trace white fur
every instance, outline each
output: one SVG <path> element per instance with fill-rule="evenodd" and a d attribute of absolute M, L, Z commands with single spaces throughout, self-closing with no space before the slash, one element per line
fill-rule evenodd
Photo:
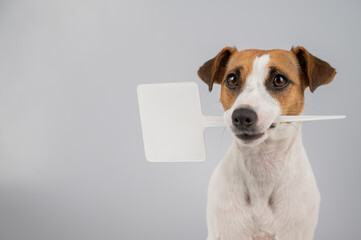
<path fill-rule="evenodd" d="M 281 110 L 277 101 L 269 94 L 264 85 L 264 81 L 268 74 L 268 65 L 270 58 L 268 54 L 267 54 L 260 57 L 256 57 L 254 61 L 252 71 L 246 80 L 246 86 L 242 92 L 237 98 L 231 108 L 224 112 L 224 116 L 227 127 L 234 131 L 231 117 L 234 110 L 241 107 L 248 107 L 254 110 L 257 114 L 259 119 L 257 123 L 260 132 L 265 132 L 264 136 L 253 143 L 253 145 L 258 144 L 266 139 L 268 135 L 268 129 L 272 123 L 276 121 L 280 114 Z M 239 138 L 235 140 L 241 144 L 243 143 Z"/>
<path fill-rule="evenodd" d="M 231 116 L 234 110 L 242 106 L 247 106 L 256 111 L 259 119 L 257 128 L 266 134 L 254 144 L 246 144 L 236 137 L 227 154 L 214 171 L 209 184 L 207 212 L 208 240 L 264 240 L 268 239 L 287 240 L 311 240 L 317 223 L 320 197 L 313 174 L 302 143 L 301 134 L 301 124 L 278 124 L 275 129 L 268 128 L 278 118 L 281 112 L 278 102 L 265 90 L 264 83 L 268 70 L 269 55 L 264 55 L 254 60 L 252 73 L 248 77 L 244 91 L 240 94 L 232 107 L 223 114 L 230 131 L 237 132 L 232 126 Z"/>

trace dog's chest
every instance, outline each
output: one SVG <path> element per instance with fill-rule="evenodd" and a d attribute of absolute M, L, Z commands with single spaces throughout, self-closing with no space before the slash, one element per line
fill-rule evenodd
<path fill-rule="evenodd" d="M 259 240 L 276 239 L 274 234 L 282 232 L 282 228 L 286 227 L 291 222 L 290 219 L 295 220 L 295 216 L 290 216 L 296 212 L 288 209 L 287 204 L 282 203 L 277 195 L 273 196 L 274 199 L 265 198 L 261 197 L 257 199 L 253 196 L 248 196 L 242 191 L 234 191 L 227 194 L 219 193 L 223 195 L 218 197 L 217 202 L 209 202 L 209 211 L 212 215 L 215 214 L 212 218 L 216 223 L 221 233 L 219 234 L 225 239 L 249 239 L 249 237 Z M 285 205 L 280 210 L 279 205 Z"/>
<path fill-rule="evenodd" d="M 249 231 L 251 235 L 258 236 L 254 239 L 263 239 L 262 237 L 263 236 L 267 237 L 265 239 L 273 239 L 268 237 L 274 232 L 278 232 L 278 226 L 283 225 L 280 221 L 289 217 L 289 212 L 281 211 L 276 207 L 283 204 L 279 201 L 277 196 L 271 196 L 269 193 L 268 197 L 264 196 L 256 196 L 251 193 L 242 193 L 237 195 L 237 199 L 229 199 L 234 205 L 233 209 L 236 209 L 233 214 L 238 215 L 238 222 L 234 222 L 245 230 Z M 226 214 L 230 214 L 231 209 L 228 209 Z M 243 199 L 241 202 L 239 198 Z M 236 197 L 236 194 L 233 196 Z"/>
<path fill-rule="evenodd" d="M 274 239 L 276 233 L 279 234 L 287 225 L 296 220 L 297 216 L 297 209 L 292 209 L 292 205 L 288 204 L 294 200 L 292 196 L 288 195 L 289 191 L 274 192 L 274 186 L 265 184 L 265 186 L 259 185 L 253 182 L 246 182 L 238 177 L 240 174 L 232 174 L 221 166 L 215 172 L 211 180 L 208 199 L 208 214 L 209 220 L 215 224 L 220 232 L 221 239 L 247 239 L 251 238 L 261 240 Z"/>

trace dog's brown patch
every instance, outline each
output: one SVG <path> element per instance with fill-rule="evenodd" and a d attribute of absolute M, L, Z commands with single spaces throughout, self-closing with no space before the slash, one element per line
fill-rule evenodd
<path fill-rule="evenodd" d="M 226 68 L 225 74 L 223 78 L 230 73 L 236 68 L 241 67 L 240 80 L 240 88 L 235 91 L 230 91 L 225 85 L 222 81 L 221 94 L 220 100 L 223 106 L 224 110 L 231 108 L 237 97 L 244 89 L 248 76 L 252 71 L 254 59 L 268 53 L 270 51 L 264 50 L 249 49 L 238 52 L 234 52 L 230 58 Z"/>
<path fill-rule="evenodd" d="M 304 91 L 307 86 L 303 80 L 299 77 L 301 76 L 300 71 L 299 65 L 297 59 L 294 54 L 288 51 L 282 50 L 273 50 L 269 52 L 270 57 L 270 61 L 267 67 L 278 69 L 288 77 L 292 84 L 290 84 L 284 89 L 280 91 L 269 91 L 273 98 L 274 98 L 278 101 L 282 111 L 282 115 L 298 115 L 302 113 L 304 105 Z"/>

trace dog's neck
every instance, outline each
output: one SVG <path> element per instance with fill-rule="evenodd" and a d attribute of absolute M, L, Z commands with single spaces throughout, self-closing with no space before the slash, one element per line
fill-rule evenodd
<path fill-rule="evenodd" d="M 277 131 L 272 132 L 270 136 L 262 143 L 256 146 L 245 146 L 234 142 L 236 150 L 235 156 L 237 159 L 237 167 L 241 172 L 242 177 L 241 178 L 245 185 L 250 187 L 257 192 L 257 194 L 264 195 L 262 194 L 269 195 L 273 190 L 278 188 L 289 179 L 293 177 L 295 170 L 294 166 L 297 162 L 303 152 L 303 147 L 301 137 L 301 123 L 293 124 L 282 124 Z"/>

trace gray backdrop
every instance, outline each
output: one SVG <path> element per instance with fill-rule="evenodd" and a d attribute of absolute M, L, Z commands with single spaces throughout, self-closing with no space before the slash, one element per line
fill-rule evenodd
<path fill-rule="evenodd" d="M 203 112 L 207 114 L 222 114 L 218 85 L 211 94 L 197 76 L 196 71 L 203 62 L 214 56 L 225 46 L 236 46 L 240 49 L 250 48 L 269 49 L 278 48 L 289 49 L 293 46 L 302 45 L 315 55 L 329 62 L 339 71 L 333 83 L 306 95 L 305 114 L 347 114 L 347 120 L 304 123 L 303 127 L 304 143 L 316 176 L 322 199 L 319 222 L 315 239 L 360 239 L 361 233 L 360 143 L 361 67 L 361 1 L 236 1 L 230 2 L 190 1 L 76 1 L 72 0 L 52 1 L 1 1 L 0 2 L 0 240 L 110 239 L 139 240 L 151 239 L 164 240 L 207 239 L 205 213 L 207 185 L 212 172 L 226 152 L 231 140 L 230 132 L 221 128 L 206 129 L 207 160 L 200 163 L 150 163 L 145 161 L 135 87 L 141 83 L 192 81 L 199 83 Z"/>

